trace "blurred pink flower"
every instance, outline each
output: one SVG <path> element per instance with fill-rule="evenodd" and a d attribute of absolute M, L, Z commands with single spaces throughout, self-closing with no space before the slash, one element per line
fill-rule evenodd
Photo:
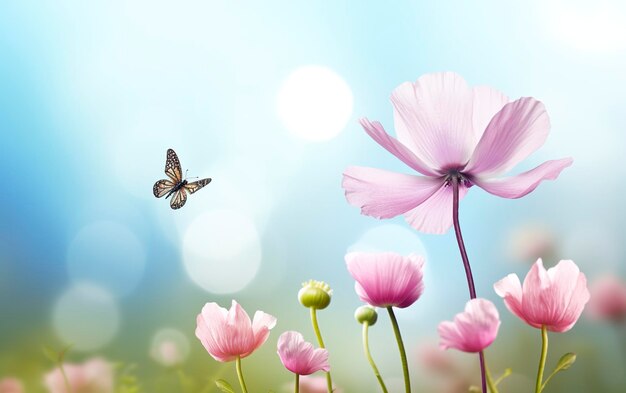
<path fill-rule="evenodd" d="M 21 381 L 15 378 L 5 378 L 0 381 L 0 393 L 23 393 L 24 389 Z"/>
<path fill-rule="evenodd" d="M 112 364 L 101 358 L 93 358 L 81 364 L 64 364 L 63 368 L 68 380 L 72 393 L 112 393 L 114 389 L 114 370 Z M 44 376 L 44 384 L 50 393 L 67 393 L 64 378 L 59 368 L 57 367 Z"/>
<path fill-rule="evenodd" d="M 166 340 L 166 341 L 161 342 L 156 346 L 152 349 L 151 355 L 154 359 L 165 367 L 170 367 L 182 363 L 184 357 L 180 350 L 176 342 Z"/>
<path fill-rule="evenodd" d="M 378 253 L 350 252 L 345 257 L 348 271 L 356 281 L 355 289 L 361 300 L 373 306 L 386 308 L 390 306 L 405 308 L 411 305 L 420 297 L 424 290 L 423 279 L 423 273 L 424 257 L 413 254 L 406 257 L 392 252 Z"/>
<path fill-rule="evenodd" d="M 299 375 L 308 375 L 321 370 L 327 372 L 331 369 L 328 362 L 328 350 L 321 348 L 314 348 L 312 344 L 304 340 L 303 336 L 299 332 L 291 331 L 287 331 L 280 335 L 278 342 L 278 354 L 283 365 L 290 371 Z"/>
<path fill-rule="evenodd" d="M 206 304 L 197 318 L 196 336 L 213 358 L 221 362 L 226 362 L 234 360 L 238 357 L 245 358 L 262 345 L 268 338 L 270 331 L 276 324 L 276 318 L 261 311 L 256 312 L 252 321 L 246 312 L 234 299 L 229 311 L 213 302 Z"/>
<path fill-rule="evenodd" d="M 554 267 L 546 270 L 541 259 L 538 259 L 527 275 L 522 286 L 517 275 L 511 274 L 494 284 L 494 288 L 497 294 L 504 299 L 505 304 L 510 311 L 528 324 L 536 328 L 546 327 L 549 331 L 564 332 L 572 328 L 580 316 L 586 304 L 589 300 L 590 294 L 587 288 L 585 275 L 581 273 L 577 265 L 572 260 L 562 260 Z"/>
<path fill-rule="evenodd" d="M 512 102 L 500 92 L 488 87 L 469 87 L 463 78 L 455 72 L 425 74 L 414 83 L 406 82 L 395 89 L 391 95 L 397 139 L 388 135 L 380 123 L 363 119 L 359 122 L 374 140 L 412 169 L 425 176 L 414 176 L 365 167 L 348 167 L 344 173 L 342 185 L 349 203 L 359 207 L 363 214 L 381 219 L 404 214 L 405 218 L 415 229 L 427 233 L 444 234 L 452 225 L 452 207 L 453 191 L 449 184 L 452 177 L 460 179 L 459 198 L 463 198 L 471 186 L 477 185 L 492 194 L 507 198 L 519 198 L 531 192 L 544 180 L 557 178 L 561 171 L 572 163 L 572 158 L 548 161 L 533 169 L 515 176 L 499 178 L 540 147 L 546 140 L 550 127 L 550 121 L 543 104 L 533 98 L 525 97 Z"/>
<path fill-rule="evenodd" d="M 488 300 L 480 298 L 476 298 L 466 302 L 465 311 L 456 315 L 453 322 L 449 321 L 444 321 L 439 324 L 438 329 L 440 337 L 440 348 L 445 349 L 454 348 L 460 351 L 474 353 L 482 351 L 490 345 L 496 338 L 500 324 L 499 315 L 497 310 L 494 304 Z"/>
<path fill-rule="evenodd" d="M 427 371 L 442 374 L 454 373 L 458 368 L 449 353 L 434 345 L 429 342 L 422 345 L 417 349 L 417 355 L 420 362 Z"/>
<path fill-rule="evenodd" d="M 594 281 L 590 288 L 591 298 L 587 308 L 589 316 L 596 319 L 602 319 L 619 322 L 626 318 L 626 284 L 617 277 L 612 275 L 607 275 Z"/>
<path fill-rule="evenodd" d="M 301 376 L 300 379 L 300 393 L 327 393 L 327 382 L 325 377 L 319 376 Z M 339 393 L 343 392 L 339 389 L 336 389 L 333 384 L 333 393 Z"/>

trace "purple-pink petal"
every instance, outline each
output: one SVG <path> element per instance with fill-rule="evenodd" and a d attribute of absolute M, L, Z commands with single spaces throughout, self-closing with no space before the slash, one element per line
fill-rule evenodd
<path fill-rule="evenodd" d="M 474 151 L 472 156 L 464 170 L 465 173 L 475 176 L 489 177 L 507 172 L 516 165 L 540 147 L 546 141 L 550 128 L 550 120 L 543 104 L 539 101 L 529 97 L 524 97 L 505 105 L 491 120 Z"/>
<path fill-rule="evenodd" d="M 441 169 L 464 164 L 469 158 L 472 152 L 474 138 L 472 126 L 473 106 L 472 108 L 473 92 L 461 76 L 452 72 L 445 72 L 422 75 L 415 83 L 406 82 L 400 85 L 393 91 L 391 99 L 394 107 L 395 128 L 400 141 L 407 146 L 418 156 L 433 168 Z"/>
<path fill-rule="evenodd" d="M 406 257 L 392 252 L 377 253 L 351 252 L 347 254 L 345 258 L 348 270 L 355 280 L 355 290 L 362 301 L 377 307 L 387 307 L 392 306 L 402 308 L 408 307 L 420 297 L 424 289 L 423 280 L 423 269 L 424 261 L 423 257 L 413 254 Z"/>
<path fill-rule="evenodd" d="M 321 348 L 316 348 L 310 343 L 305 341 L 303 337 L 299 332 L 291 331 L 286 331 L 279 337 L 277 352 L 283 365 L 290 371 L 299 375 L 309 375 L 318 371 L 324 371 L 328 372 L 330 368 L 328 361 L 328 350 Z"/>
<path fill-rule="evenodd" d="M 571 165 L 573 161 L 570 157 L 561 159 L 548 161 L 533 169 L 518 175 L 504 178 L 484 179 L 477 177 L 472 179 L 473 183 L 490 193 L 501 197 L 513 199 L 522 197 L 533 191 L 543 180 L 555 180 L 563 169 Z"/>
<path fill-rule="evenodd" d="M 404 216 L 406 220 L 412 227 L 421 232 L 432 234 L 442 234 L 447 232 L 453 224 L 452 209 L 453 211 L 453 191 L 451 186 L 442 184 L 436 192 L 422 204 L 407 212 Z M 462 200 L 469 190 L 466 186 L 460 184 L 459 191 L 459 200 Z"/>
<path fill-rule="evenodd" d="M 439 175 L 436 170 L 432 169 L 432 166 L 426 163 L 412 152 L 409 148 L 388 134 L 379 122 L 371 122 L 366 118 L 362 118 L 360 123 L 368 135 L 388 151 L 399 159 L 408 166 L 421 174 L 429 176 L 437 176 Z"/>
<path fill-rule="evenodd" d="M 497 113 L 509 102 L 509 98 L 501 92 L 488 86 L 477 86 L 472 89 L 473 95 L 473 115 L 472 119 L 474 139 L 472 145 L 472 151 L 474 150 L 492 118 Z"/>
<path fill-rule="evenodd" d="M 405 213 L 419 205 L 436 192 L 443 182 L 441 179 L 401 174 L 374 168 L 358 167 L 348 167 L 344 173 L 342 185 L 345 191 L 346 198 L 349 203 L 360 208 L 363 214 L 379 218 L 390 218 Z"/>
<path fill-rule="evenodd" d="M 456 315 L 453 322 L 447 321 L 440 323 L 438 330 L 440 337 L 440 345 L 442 349 L 454 348 L 466 352 L 480 352 L 490 345 L 496 338 L 500 324 L 498 311 L 493 303 L 486 299 L 476 298 L 467 302 L 464 312 L 460 313 Z"/>

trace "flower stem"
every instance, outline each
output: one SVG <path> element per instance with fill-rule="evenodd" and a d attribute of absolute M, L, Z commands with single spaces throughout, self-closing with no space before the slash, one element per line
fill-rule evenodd
<path fill-rule="evenodd" d="M 547 357 L 548 345 L 548 336 L 547 329 L 544 324 L 541 329 L 542 339 L 542 347 L 541 354 L 538 371 L 536 384 L 535 393 L 541 393 L 543 388 L 542 384 L 545 365 Z"/>
<path fill-rule="evenodd" d="M 299 379 L 300 375 L 299 374 L 295 374 L 295 393 L 299 393 Z"/>
<path fill-rule="evenodd" d="M 477 298 L 473 277 L 469 260 L 464 243 L 459 222 L 459 176 L 452 176 L 451 180 L 453 191 L 453 222 L 457 241 L 463 262 L 467 280 L 470 295 L 470 299 Z M 481 372 L 482 392 L 487 393 L 487 387 L 483 352 L 481 351 L 479 354 Z"/>
<path fill-rule="evenodd" d="M 63 361 L 59 362 L 59 369 L 63 378 L 66 390 L 67 393 L 72 393 L 72 389 L 69 382 L 68 378 L 63 366 Z"/>
<path fill-rule="evenodd" d="M 326 348 L 324 342 L 322 338 L 317 319 L 316 309 L 312 306 L 310 309 L 312 323 L 320 348 Z M 332 386 L 333 386 L 330 372 L 326 372 L 326 376 L 327 386 L 328 393 L 332 393 L 333 389 Z"/>
<path fill-rule="evenodd" d="M 402 363 L 405 386 L 406 393 L 411 393 L 410 381 L 407 358 L 403 342 L 396 317 L 391 306 L 387 307 L 394 331 L 400 354 Z"/>
<path fill-rule="evenodd" d="M 485 360 L 485 373 L 488 387 L 490 392 L 493 393 L 498 393 L 497 387 L 493 380 L 488 367 Z M 482 351 L 481 354 L 483 354 L 483 361 L 484 359 L 484 355 Z"/>
<path fill-rule="evenodd" d="M 362 332 L 363 338 L 363 345 L 365 354 L 368 360 L 379 383 L 381 388 L 384 393 L 388 393 L 386 386 L 373 359 L 370 352 L 368 334 L 369 324 L 366 320 L 363 324 L 363 328 Z"/>
<path fill-rule="evenodd" d="M 236 369 L 240 385 L 243 393 L 248 393 L 247 390 L 242 371 L 241 366 L 241 358 L 237 355 L 236 362 Z"/>

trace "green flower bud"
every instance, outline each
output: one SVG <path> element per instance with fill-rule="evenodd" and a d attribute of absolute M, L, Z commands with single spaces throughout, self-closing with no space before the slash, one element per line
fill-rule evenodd
<path fill-rule="evenodd" d="M 320 310 L 326 308 L 330 303 L 332 294 L 332 290 L 329 285 L 321 281 L 310 280 L 310 281 L 303 283 L 298 295 L 298 299 L 303 306 Z"/>
<path fill-rule="evenodd" d="M 377 312 L 373 307 L 369 306 L 360 306 L 355 312 L 355 319 L 361 324 L 366 322 L 371 326 L 375 324 L 377 320 Z"/>

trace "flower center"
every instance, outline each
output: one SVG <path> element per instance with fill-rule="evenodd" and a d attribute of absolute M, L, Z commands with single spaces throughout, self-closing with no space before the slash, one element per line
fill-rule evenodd
<path fill-rule="evenodd" d="M 446 186 L 450 186 L 455 179 L 459 185 L 463 185 L 469 187 L 471 183 L 470 179 L 458 169 L 449 169 L 444 176 L 444 182 Z"/>

